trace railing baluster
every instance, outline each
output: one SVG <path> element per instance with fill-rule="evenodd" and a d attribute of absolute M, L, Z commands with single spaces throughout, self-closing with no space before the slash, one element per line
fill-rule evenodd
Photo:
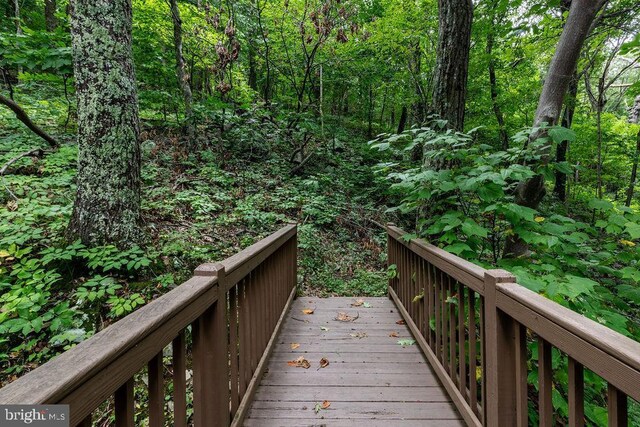
<path fill-rule="evenodd" d="M 76 427 L 92 427 L 92 414 L 90 414 L 78 424 L 77 423 Z"/>
<path fill-rule="evenodd" d="M 481 399 L 479 407 L 479 418 L 483 421 L 483 425 L 486 425 L 486 414 L 485 407 L 487 389 L 486 384 L 486 350 L 485 343 L 486 345 L 485 332 L 485 300 L 484 296 L 480 296 L 479 301 L 479 331 L 480 347 L 479 345 L 480 353 L 480 393 Z"/>
<path fill-rule="evenodd" d="M 434 351 L 434 335 L 431 329 L 431 322 L 434 317 L 434 293 L 435 295 L 434 276 L 432 266 L 428 261 L 427 263 L 427 287 L 426 291 L 427 303 L 427 317 L 426 321 L 427 339 L 429 347 Z"/>
<path fill-rule="evenodd" d="M 232 416 L 235 414 L 239 404 L 239 386 L 238 382 L 239 377 L 238 356 L 239 347 L 238 332 L 238 305 L 237 301 L 238 297 L 237 291 L 240 285 L 234 285 L 229 291 L 229 320 L 230 364 L 231 405 L 231 412 Z"/>
<path fill-rule="evenodd" d="M 173 380 L 174 425 L 176 427 L 186 427 L 186 351 L 185 332 L 181 331 L 177 337 L 172 341 L 172 358 Z"/>
<path fill-rule="evenodd" d="M 248 339 L 249 331 L 247 327 L 249 323 L 246 294 L 247 290 L 247 280 L 246 278 L 238 283 L 239 324 L 240 334 L 240 370 L 238 374 L 239 390 L 239 398 L 242 399 L 247 388 L 247 371 L 249 370 L 247 362 L 249 351 L 249 337 Z"/>
<path fill-rule="evenodd" d="M 132 377 L 116 391 L 114 396 L 115 404 L 115 423 L 116 427 L 134 427 L 134 380 Z"/>
<path fill-rule="evenodd" d="M 553 427 L 552 385 L 552 346 L 546 341 L 541 336 L 538 340 L 538 368 L 539 390 L 539 411 L 540 427 Z"/>
<path fill-rule="evenodd" d="M 441 333 L 441 297 L 440 293 L 441 285 L 441 280 L 442 274 L 437 274 L 437 272 L 434 272 L 435 286 L 434 302 L 435 310 L 435 317 L 436 329 L 435 333 L 436 337 L 435 344 L 436 355 L 437 359 L 442 360 Z"/>
<path fill-rule="evenodd" d="M 448 342 L 449 338 L 448 323 L 447 297 L 448 291 L 448 276 L 443 272 L 441 272 L 441 298 L 440 302 L 441 308 L 441 320 L 442 330 L 441 334 L 442 340 L 442 359 L 441 361 L 444 368 L 448 371 Z"/>
<path fill-rule="evenodd" d="M 526 328 L 514 320 L 515 344 L 515 374 L 517 425 L 519 427 L 527 427 L 528 421 L 528 403 L 527 368 L 528 355 L 527 352 L 527 341 Z"/>
<path fill-rule="evenodd" d="M 465 311 L 465 288 L 462 283 L 458 283 L 458 342 L 459 364 L 458 372 L 459 382 L 459 389 L 463 396 L 466 396 L 467 380 L 467 376 L 466 367 L 467 363 L 466 356 L 466 342 Z"/>
<path fill-rule="evenodd" d="M 148 409 L 149 411 L 149 427 L 162 427 L 164 424 L 164 399 L 165 395 L 164 390 L 164 381 L 163 370 L 164 366 L 163 361 L 163 353 L 161 352 L 148 362 L 148 379 L 149 401 Z"/>
<path fill-rule="evenodd" d="M 449 319 L 449 373 L 454 383 L 459 384 L 459 382 L 456 376 L 456 341 L 457 343 L 456 318 L 455 311 L 456 307 L 453 301 L 455 294 L 455 287 L 454 280 L 448 275 L 449 301 L 448 303 Z"/>
<path fill-rule="evenodd" d="M 568 396 L 569 418 L 569 427 L 584 427 L 584 371 L 583 366 L 572 358 L 568 356 L 568 373 L 569 385 Z"/>
<path fill-rule="evenodd" d="M 477 344 L 476 335 L 477 337 L 475 292 L 469 288 L 468 297 L 469 327 L 469 403 L 473 411 L 479 416 L 477 397 Z"/>
<path fill-rule="evenodd" d="M 608 387 L 608 427 L 627 427 L 628 423 L 628 409 L 627 396 L 613 385 L 609 384 Z"/>

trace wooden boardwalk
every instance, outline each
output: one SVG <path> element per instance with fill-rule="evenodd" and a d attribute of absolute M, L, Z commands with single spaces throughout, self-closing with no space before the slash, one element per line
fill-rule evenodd
<path fill-rule="evenodd" d="M 317 298 L 301 297 L 295 301 L 287 314 L 276 344 L 244 425 L 249 427 L 298 426 L 358 426 L 377 427 L 440 426 L 444 427 L 464 425 L 450 398 L 444 390 L 417 345 L 401 346 L 398 341 L 412 339 L 409 329 L 403 324 L 397 323 L 401 318 L 393 302 L 386 298 L 365 298 L 366 306 L 353 307 L 356 298 Z M 289 364 L 302 356 L 311 366 L 307 369 Z M 337 321 L 340 312 L 357 319 L 353 321 Z M 320 369 L 320 361 L 324 358 L 328 360 L 329 366 Z M 305 309 L 312 309 L 314 314 L 304 314 Z M 322 409 L 324 401 L 331 404 Z"/>

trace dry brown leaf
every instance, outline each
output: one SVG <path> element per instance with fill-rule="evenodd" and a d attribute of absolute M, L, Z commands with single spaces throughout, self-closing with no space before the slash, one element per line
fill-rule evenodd
<path fill-rule="evenodd" d="M 368 336 L 366 332 L 358 332 L 350 334 L 350 336 L 356 338 L 360 338 L 358 339 L 364 338 Z"/>
<path fill-rule="evenodd" d="M 395 337 L 393 338 L 399 337 L 399 336 L 398 332 L 394 332 L 396 331 L 392 332 L 389 335 L 389 337 Z"/>
<path fill-rule="evenodd" d="M 402 319 L 399 320 L 395 322 L 395 323 L 399 325 L 404 325 L 407 323 Z"/>
<path fill-rule="evenodd" d="M 323 400 L 322 406 L 321 404 L 322 409 L 326 409 L 330 407 L 331 403 L 330 401 L 325 400 L 324 402 Z"/>
<path fill-rule="evenodd" d="M 295 350 L 299 348 L 300 346 L 300 344 L 298 343 L 291 343 L 291 350 Z"/>
<path fill-rule="evenodd" d="M 302 310 L 303 313 L 307 315 L 309 315 L 313 314 L 315 310 L 310 308 L 306 308 Z"/>
<path fill-rule="evenodd" d="M 322 359 L 321 357 L 319 364 L 320 362 L 320 368 L 324 368 L 328 366 L 329 365 L 329 361 L 328 359 L 323 357 Z"/>
<path fill-rule="evenodd" d="M 334 320 L 335 320 L 343 322 L 353 322 L 357 319 L 359 318 L 359 312 L 355 317 L 343 312 L 339 312 L 337 316 Z"/>
<path fill-rule="evenodd" d="M 309 369 L 310 367 L 310 363 L 302 356 L 301 356 L 293 361 L 289 361 L 286 363 L 290 366 L 295 367 L 301 367 L 305 369 Z"/>
<path fill-rule="evenodd" d="M 353 307 L 358 307 L 363 305 L 364 304 L 364 300 L 363 299 L 359 299 L 357 300 L 350 305 Z"/>

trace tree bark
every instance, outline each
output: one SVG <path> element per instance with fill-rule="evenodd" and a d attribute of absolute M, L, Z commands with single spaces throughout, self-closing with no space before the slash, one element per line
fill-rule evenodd
<path fill-rule="evenodd" d="M 56 30 L 58 24 L 57 19 L 55 15 L 57 7 L 56 0 L 45 0 L 44 6 L 45 22 L 46 29 L 48 32 L 52 32 Z"/>
<path fill-rule="evenodd" d="M 174 49 L 176 64 L 175 66 L 178 83 L 183 96 L 183 100 L 185 108 L 185 130 L 190 144 L 194 136 L 193 112 L 192 107 L 193 100 L 191 88 L 189 84 L 189 76 L 187 72 L 183 55 L 182 22 L 178 5 L 176 0 L 169 0 L 173 24 L 174 42 Z"/>
<path fill-rule="evenodd" d="M 588 34 L 596 15 L 606 0 L 573 0 L 566 23 L 552 59 L 544 83 L 534 118 L 533 126 L 537 127 L 545 123 L 552 126 L 557 123 L 561 110 L 565 95 L 577 64 L 582 46 Z M 536 209 L 546 194 L 545 181 L 541 174 L 521 183 L 516 188 L 515 201 L 520 205 Z M 506 240 L 504 255 L 517 257 L 528 253 L 528 246 L 516 235 Z M 549 160 L 550 144 L 541 148 L 541 163 L 546 164 Z M 535 132 L 530 136 L 531 141 L 546 135 L 542 132 Z"/>
<path fill-rule="evenodd" d="M 578 87 L 578 76 L 575 70 L 568 91 L 568 96 L 566 97 L 564 110 L 561 125 L 566 128 L 571 128 L 575 109 Z M 556 170 L 555 173 L 555 183 L 553 192 L 558 199 L 563 202 L 566 201 L 567 195 L 567 175 L 563 172 Z M 557 146 L 556 157 L 556 163 L 567 161 L 568 141 L 564 140 Z"/>
<path fill-rule="evenodd" d="M 473 5 L 471 0 L 438 0 L 439 12 L 439 27 L 437 55 L 434 77 L 433 104 L 433 111 L 448 122 L 449 126 L 457 130 L 463 131 L 469 57 L 471 28 L 473 13 Z"/>
<path fill-rule="evenodd" d="M 78 144 L 79 150 L 77 184 L 77 194 L 67 235 L 70 240 L 80 239 L 84 243 L 90 245 L 113 243 L 120 247 L 127 247 L 137 242 L 141 236 L 139 225 L 140 215 L 140 169 L 141 155 L 140 150 L 138 105 L 135 74 L 132 56 L 132 9 L 131 0 L 75 0 L 72 4 L 71 30 L 78 117 Z"/>
<path fill-rule="evenodd" d="M 16 103 L 12 100 L 0 95 L 0 103 L 6 106 L 12 110 L 16 116 L 16 118 L 24 124 L 32 131 L 46 141 L 50 146 L 55 147 L 59 145 L 57 141 L 34 123 L 32 121 L 24 110 Z"/>

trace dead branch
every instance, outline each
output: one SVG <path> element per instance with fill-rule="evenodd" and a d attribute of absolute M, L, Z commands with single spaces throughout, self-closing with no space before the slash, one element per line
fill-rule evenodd
<path fill-rule="evenodd" d="M 55 148 L 59 146 L 59 143 L 52 137 L 39 127 L 32 121 L 24 110 L 16 103 L 12 99 L 7 98 L 0 94 L 0 103 L 6 106 L 10 109 L 15 113 L 17 119 L 21 121 L 24 124 L 32 131 L 46 141 L 51 147 Z"/>

